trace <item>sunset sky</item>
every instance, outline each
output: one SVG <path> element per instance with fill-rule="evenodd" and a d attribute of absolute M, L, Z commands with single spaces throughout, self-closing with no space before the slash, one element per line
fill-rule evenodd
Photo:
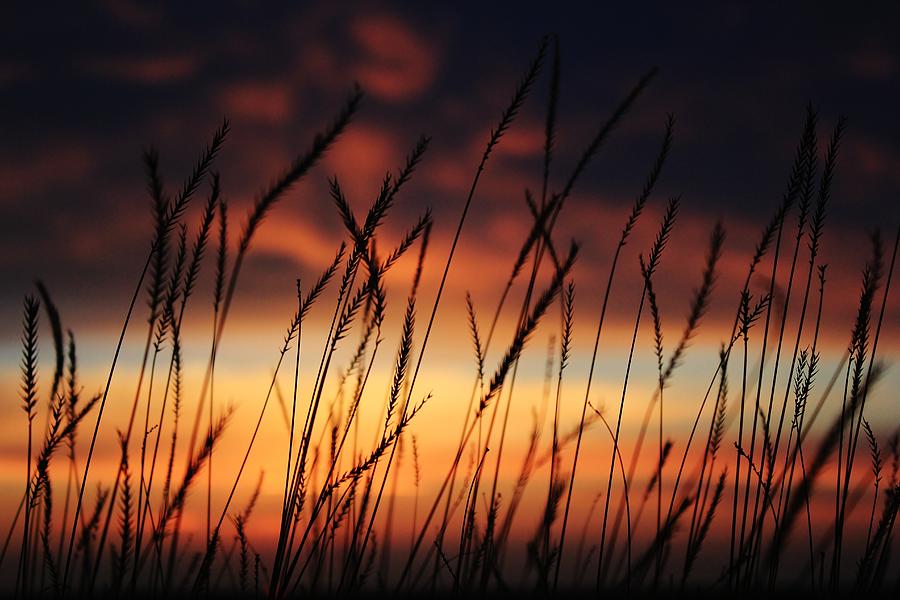
<path fill-rule="evenodd" d="M 581 178 L 553 233 L 559 248 L 573 238 L 583 245 L 574 271 L 576 336 L 563 397 L 564 432 L 577 424 L 608 266 L 620 229 L 655 157 L 668 112 L 676 118 L 672 155 L 621 262 L 590 401 L 615 415 L 641 286 L 637 257 L 647 253 L 668 197 L 680 194 L 682 210 L 660 269 L 658 289 L 668 353 L 682 328 L 691 291 L 699 282 L 709 233 L 720 218 L 728 234 L 713 303 L 669 394 L 667 427 L 675 438 L 687 431 L 713 373 L 719 342 L 728 335 L 746 267 L 761 229 L 781 199 L 808 102 L 818 110 L 820 159 L 839 114 L 849 117 L 826 222 L 821 261 L 830 264 L 824 314 L 822 382 L 830 377 L 848 343 L 872 229 L 879 226 L 889 252 L 900 216 L 900 46 L 897 5 L 793 3 L 762 12 L 732 1 L 705 6 L 582 3 L 505 7 L 498 3 L 276 3 L 233 2 L 219 8 L 183 3 L 162 7 L 112 1 L 62 5 L 3 8 L 0 44 L 0 380 L 9 397 L 0 413 L 0 527 L 21 493 L 23 417 L 17 396 L 22 297 L 44 280 L 77 342 L 85 392 L 101 390 L 119 327 L 150 242 L 153 220 L 140 153 L 158 147 L 166 185 L 174 191 L 225 115 L 232 129 L 216 166 L 231 210 L 232 242 L 253 199 L 327 123 L 357 81 L 366 93 L 360 113 L 324 160 L 268 215 L 249 253 L 223 343 L 216 382 L 218 398 L 237 406 L 216 485 L 225 490 L 259 411 L 295 301 L 295 278 L 314 281 L 346 235 L 328 194 L 327 179 L 337 174 L 359 218 L 372 202 L 385 171 L 396 171 L 421 134 L 432 136 L 431 149 L 385 221 L 379 248 L 385 253 L 429 206 L 435 222 L 420 295 L 415 343 L 419 344 L 463 203 L 488 136 L 545 32 L 559 34 L 561 57 L 559 124 L 550 187 L 561 188 L 585 145 L 638 78 L 654 65 L 661 71 Z M 470 291 L 484 333 L 531 220 L 522 192 L 540 188 L 549 69 L 544 70 L 522 112 L 489 161 L 460 241 L 416 389 L 435 396 L 414 423 L 425 466 L 423 489 L 438 486 L 459 431 L 475 372 L 463 298 Z M 528 344 L 516 385 L 504 481 L 514 482 L 541 397 L 548 341 L 559 334 L 557 307 Z M 142 297 L 115 379 L 91 481 L 115 473 L 115 429 L 128 415 L 144 336 L 146 312 Z M 367 452 L 390 375 L 416 252 L 412 250 L 388 276 L 388 317 L 370 406 L 362 409 L 360 452 Z M 188 406 L 200 387 L 210 342 L 213 262 L 207 260 L 184 327 Z M 896 426 L 900 301 L 894 293 L 886 308 L 879 355 L 890 367 L 874 398 L 871 415 L 893 417 L 873 425 L 886 440 Z M 263 501 L 277 504 L 286 428 L 277 404 L 271 405 L 239 495 L 245 499 L 261 468 L 270 474 Z M 624 438 L 632 442 L 656 378 L 652 328 L 642 324 L 623 425 Z M 605 477 L 610 446 L 607 434 L 595 426 L 587 443 L 597 459 L 579 482 L 579 525 Z M 330 293 L 313 309 L 304 338 L 301 390 L 314 376 L 334 298 Z M 523 276 L 514 288 L 488 357 L 489 374 L 511 338 L 524 287 Z M 42 323 L 41 390 L 46 393 L 52 371 L 51 331 Z M 204 182 L 187 218 L 192 236 L 209 183 Z M 343 370 L 358 334 L 352 332 L 336 364 Z M 786 337 L 793 344 L 798 310 L 793 300 Z M 798 274 L 806 277 L 806 241 L 802 242 Z M 768 261 L 753 291 L 768 285 Z M 283 372 L 279 384 L 289 396 L 291 373 Z M 795 217 L 790 216 L 785 239 L 793 244 Z M 411 482 L 401 488 L 408 503 Z"/>

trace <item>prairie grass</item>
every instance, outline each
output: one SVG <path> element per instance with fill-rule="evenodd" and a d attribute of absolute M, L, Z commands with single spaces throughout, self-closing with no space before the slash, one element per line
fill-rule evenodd
<path fill-rule="evenodd" d="M 562 113 L 560 40 L 544 38 L 489 135 L 454 225 L 437 222 L 427 206 L 387 252 L 383 225 L 420 170 L 429 169 L 430 137 L 418 137 L 398 170 L 386 172 L 361 220 L 338 174 L 328 178 L 328 193 L 344 231 L 319 276 L 297 276 L 294 303 L 258 413 L 235 419 L 236 404 L 223 404 L 216 368 L 242 272 L 266 222 L 300 179 L 320 176 L 316 167 L 362 111 L 364 92 L 355 86 L 326 127 L 256 197 L 236 234 L 216 160 L 226 145 L 230 123 L 224 119 L 176 192 L 167 190 L 156 149 L 143 154 L 153 224 L 149 244 L 100 393 L 84 395 L 74 339 L 44 283 L 23 302 L 20 402 L 25 416 L 24 491 L 5 511 L 9 525 L 0 560 L 7 589 L 20 596 L 340 595 L 626 592 L 773 593 L 798 587 L 813 592 L 876 592 L 897 586 L 893 532 L 900 506 L 898 423 L 875 421 L 870 411 L 885 368 L 878 343 L 893 337 L 890 292 L 900 232 L 886 245 L 876 231 L 863 265 L 858 307 L 844 358 L 826 386 L 821 383 L 828 305 L 826 266 L 821 258 L 846 119 L 837 118 L 819 168 L 818 113 L 808 106 L 786 188 L 759 236 L 740 289 L 719 289 L 726 249 L 726 225 L 718 219 L 699 248 L 703 264 L 695 275 L 668 248 L 691 197 L 675 195 L 663 206 L 650 246 L 633 258 L 625 250 L 658 192 L 675 138 L 675 116 L 666 116 L 657 150 L 620 230 L 601 224 L 599 244 L 612 232 L 610 264 L 575 268 L 582 245 L 561 240 L 556 228 L 566 202 L 636 104 L 648 93 L 657 69 L 649 70 L 597 126 L 572 165 L 564 165 L 556 125 Z M 549 63 L 539 190 L 511 190 L 526 201 L 531 221 L 487 324 L 472 294 L 464 295 L 472 383 L 436 390 L 420 379 L 451 276 L 464 275 L 454 259 L 467 224 L 482 217 L 480 185 L 507 133 L 538 92 L 545 63 Z M 672 389 L 701 327 L 720 330 L 723 323 L 707 318 L 716 295 L 736 303 L 730 330 L 714 331 L 722 340 L 718 357 L 691 371 L 707 391 L 689 399 L 690 430 L 671 428 Z M 111 423 L 105 412 L 127 333 L 143 310 L 147 326 L 124 423 Z M 515 384 L 528 368 L 525 358 L 537 333 L 550 333 L 544 396 L 528 433 L 515 416 L 525 394 Z M 266 457 L 278 496 L 273 513 L 258 516 L 265 473 L 248 473 L 275 396 L 287 431 L 280 456 Z M 423 458 L 429 432 L 416 426 L 434 403 L 457 400 L 466 411 L 441 464 Z M 212 306 L 206 365 L 188 371 L 184 339 L 190 299 Z M 640 296 L 629 308 L 628 352 L 619 357 L 604 327 L 625 280 L 639 282 Z M 698 277 L 679 334 L 671 343 L 667 277 Z M 103 474 L 96 453 L 100 430 L 117 432 L 115 469 Z M 52 376 L 41 376 L 39 356 L 42 307 L 49 323 L 54 358 Z M 396 302 L 387 280 L 405 260 L 415 265 L 404 301 Z M 615 403 L 606 408 L 597 402 L 601 366 L 616 368 Z M 576 292 L 576 279 L 602 269 L 603 296 Z M 578 356 L 580 332 L 593 317 L 597 320 L 590 356 Z M 435 263 L 430 239 L 446 230 L 451 235 L 447 257 Z M 525 442 L 519 473 L 509 472 L 510 446 Z M 211 261 L 212 298 L 200 298 L 198 283 Z M 312 313 L 327 323 L 321 340 L 309 340 Z M 654 365 L 649 388 L 634 380 L 643 361 Z M 514 323 L 505 347 L 496 350 L 502 317 Z M 225 442 L 239 450 L 234 464 L 218 457 Z M 435 297 L 427 297 L 422 282 L 434 272 Z M 196 529 L 186 516 L 195 505 L 203 523 Z M 650 467 L 642 470 L 644 445 L 653 447 Z M 506 302 L 521 289 L 521 305 L 510 312 Z M 644 415 L 634 432 L 625 412 Z M 277 525 L 257 530 L 252 525 L 268 517 Z M 282 394 L 279 381 L 291 377 L 290 393 Z M 386 349 L 385 339 L 395 333 L 396 350 Z M 196 390 L 185 380 L 202 371 Z M 197 211 L 191 201 L 209 187 Z M 567 538 L 581 522 L 577 544 Z M 821 416 L 832 423 L 812 429 Z"/>

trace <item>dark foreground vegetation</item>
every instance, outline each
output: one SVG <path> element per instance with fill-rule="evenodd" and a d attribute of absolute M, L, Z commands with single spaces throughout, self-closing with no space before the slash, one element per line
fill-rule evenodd
<path fill-rule="evenodd" d="M 645 595 L 735 595 L 862 592 L 874 596 L 899 585 L 892 547 L 900 497 L 897 436 L 880 440 L 865 415 L 884 366 L 878 356 L 900 233 L 875 234 L 858 260 L 862 270 L 858 308 L 844 359 L 835 373 L 819 373 L 822 318 L 829 272 L 819 258 L 845 124 L 839 117 L 824 140 L 818 137 L 818 114 L 809 107 L 782 198 L 770 208 L 740 289 L 718 290 L 733 301 L 733 323 L 723 336 L 719 360 L 708 365 L 708 391 L 695 402 L 696 417 L 686 439 L 668 439 L 664 411 L 666 394 L 708 310 L 727 235 L 720 223 L 709 233 L 706 257 L 679 338 L 665 341 L 656 283 L 666 264 L 666 245 L 678 222 L 680 198 L 669 199 L 655 237 L 636 266 L 619 261 L 666 165 L 677 130 L 672 116 L 661 127 L 659 149 L 625 222 L 603 233 L 615 252 L 604 273 L 605 295 L 578 302 L 572 273 L 579 245 L 560 241 L 554 226 L 586 169 L 653 80 L 655 70 L 643 76 L 594 131 L 576 164 L 555 166 L 555 131 L 560 80 L 558 45 L 548 38 L 527 68 L 486 143 L 457 222 L 444 225 L 455 232 L 433 301 L 418 296 L 433 222 L 426 209 L 394 248 L 374 243 L 398 195 L 425 160 L 430 140 L 421 137 L 398 170 L 387 173 L 360 221 L 336 176 L 329 181 L 331 197 L 347 233 L 322 273 L 297 280 L 297 298 L 261 411 L 241 436 L 250 437 L 227 496 L 211 503 L 207 472 L 224 433 L 234 426 L 232 408 L 216 401 L 216 360 L 245 261 L 271 212 L 351 125 L 364 97 L 356 88 L 303 152 L 260 192 L 230 246 L 234 220 L 223 197 L 214 163 L 229 134 L 228 121 L 223 122 L 180 187 L 172 191 L 162 179 L 155 151 L 144 154 L 154 227 L 101 394 L 86 396 L 79 375 L 75 340 L 43 285 L 24 301 L 21 401 L 27 433 L 22 501 L 3 512 L 9 527 L 0 559 L 10 592 L 22 596 L 138 596 L 455 595 L 595 595 L 599 591 Z M 395 467 L 404 451 L 420 468 L 411 424 L 431 400 L 419 375 L 466 220 L 478 217 L 478 180 L 544 71 L 549 72 L 542 189 L 524 191 L 533 221 L 490 320 L 479 321 L 471 298 L 467 305 L 476 366 L 466 416 L 447 464 L 428 466 L 446 473 L 438 489 L 418 497 L 413 515 L 394 511 Z M 560 319 L 549 444 L 533 433 L 513 494 L 501 494 L 499 457 L 512 428 L 508 418 L 520 356 L 539 324 Z M 247 533 L 262 482 L 245 472 L 280 371 L 293 372 L 280 525 L 269 540 L 252 540 Z M 212 263 L 214 332 L 195 413 L 184 412 L 181 326 L 204 263 Z M 630 371 L 639 327 L 653 328 L 656 386 L 634 448 L 619 446 Z M 578 423 L 560 423 L 561 390 L 571 356 L 576 301 L 598 321 Z M 633 311 L 633 339 L 625 360 L 601 353 L 604 318 L 621 269 L 640 268 L 643 292 Z M 146 307 L 147 326 L 140 372 L 127 423 L 110 423 L 105 413 L 127 328 L 141 326 Z M 380 344 L 387 310 L 404 314 L 388 390 L 367 389 L 376 354 L 392 351 Z M 528 281 L 514 332 L 495 367 L 485 363 L 497 322 L 519 277 Z M 374 446 L 353 455 L 348 445 L 360 402 L 384 398 L 382 432 Z M 590 402 L 599 360 L 620 360 L 624 366 L 621 396 L 603 413 Z M 590 525 L 572 520 L 574 489 L 587 462 L 604 473 Z M 322 357 L 300 356 L 304 322 L 315 307 L 331 319 Z M 406 253 L 418 264 L 404 302 L 389 306 L 384 277 Z M 121 452 L 115 473 L 99 473 L 92 463 L 99 431 L 118 430 Z M 181 524 L 189 501 L 206 504 L 205 540 L 187 542 Z M 546 489 L 542 512 L 513 525 L 527 484 Z M 53 373 L 37 373 L 40 320 L 48 322 L 56 364 Z M 608 454 L 586 457 L 582 451 L 583 433 L 592 426 L 608 433 Z M 325 385 L 339 374 L 348 399 L 337 420 Z M 652 457 L 657 470 L 633 489 L 640 454 Z M 413 519 L 410 543 L 390 543 L 399 519 Z M 301 359 L 319 363 L 315 381 L 298 388 Z M 334 353 L 344 344 L 354 348 L 351 364 L 338 372 Z M 523 565 L 512 566 L 513 540 L 528 539 Z M 834 494 L 827 515 L 810 497 L 822 489 Z M 710 552 L 711 531 L 727 531 L 728 546 Z M 652 536 L 635 536 L 640 521 L 654 523 Z M 187 230 L 188 211 L 199 211 L 199 230 Z M 237 506 L 234 496 L 255 486 L 250 502 Z M 866 531 L 850 530 L 847 523 L 860 514 Z M 549 479 L 539 482 L 532 474 L 549 464 Z M 787 324 L 788 305 L 799 311 L 798 322 Z M 564 184 L 556 191 L 550 184 L 558 170 Z M 775 291 L 783 295 L 781 310 L 772 308 Z M 752 364 L 772 364 L 772 376 Z"/>

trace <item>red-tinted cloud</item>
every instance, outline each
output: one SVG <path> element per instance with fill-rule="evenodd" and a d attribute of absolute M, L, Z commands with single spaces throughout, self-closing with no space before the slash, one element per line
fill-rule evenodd
<path fill-rule="evenodd" d="M 856 52 L 848 57 L 847 63 L 851 72 L 858 77 L 865 79 L 876 80 L 889 80 L 897 74 L 898 66 L 898 62 L 897 57 L 890 53 L 880 50 L 872 48 L 868 48 Z"/>
<path fill-rule="evenodd" d="M 283 123 L 289 120 L 294 114 L 297 108 L 296 99 L 291 88 L 284 82 L 245 82 L 227 85 L 221 95 L 222 99 L 223 111 L 231 118 L 244 121 L 249 120 L 275 124 Z"/>
<path fill-rule="evenodd" d="M 383 15 L 358 18 L 351 24 L 350 33 L 357 47 L 363 55 L 355 67 L 355 75 L 365 89 L 375 96 L 394 102 L 411 100 L 422 94 L 434 80 L 438 63 L 438 52 L 423 36 L 406 23 L 398 18 Z"/>
<path fill-rule="evenodd" d="M 92 152 L 83 145 L 74 143 L 61 143 L 33 156 L 10 156 L 0 162 L 0 202 L 20 202 L 53 186 L 59 186 L 73 183 L 82 179 L 95 167 L 96 161 Z"/>
<path fill-rule="evenodd" d="M 125 81 L 149 85 L 155 85 L 173 83 L 189 78 L 197 72 L 203 62 L 199 56 L 191 54 L 184 53 L 168 55 L 123 57 L 103 57 L 88 61 L 86 66 L 88 70 L 99 75 Z"/>
<path fill-rule="evenodd" d="M 872 139 L 867 139 L 860 135 L 856 135 L 847 141 L 847 150 L 845 160 L 849 163 L 849 167 L 855 170 L 862 178 L 882 177 L 900 181 L 900 156 L 881 143 Z"/>
<path fill-rule="evenodd" d="M 389 170 L 393 172 L 399 167 L 406 150 L 401 148 L 393 133 L 374 125 L 359 123 L 349 129 L 346 133 L 326 156 L 324 170 L 329 175 L 336 174 L 345 190 L 350 194 L 354 206 L 359 210 L 365 210 L 376 194 L 385 172 Z M 411 138 L 410 145 L 415 140 Z"/>
<path fill-rule="evenodd" d="M 143 3 L 136 2 L 132 0 L 105 0 L 102 4 L 104 8 L 113 19 L 120 23 L 131 27 L 140 28 L 148 27 L 158 24 L 162 19 L 162 15 L 161 10 Z"/>

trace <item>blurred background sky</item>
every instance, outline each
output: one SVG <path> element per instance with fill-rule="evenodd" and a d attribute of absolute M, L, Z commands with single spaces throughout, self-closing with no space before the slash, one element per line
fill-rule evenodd
<path fill-rule="evenodd" d="M 555 230 L 557 244 L 573 237 L 584 244 L 576 271 L 578 328 L 571 398 L 580 397 L 609 258 L 625 216 L 655 156 L 668 112 L 676 116 L 675 139 L 669 163 L 627 253 L 610 316 L 607 359 L 601 362 L 597 404 L 616 393 L 639 289 L 636 258 L 653 236 L 666 196 L 681 194 L 682 213 L 659 275 L 664 323 L 673 340 L 682 325 L 690 290 L 699 279 L 708 232 L 721 217 L 728 234 L 717 295 L 697 343 L 699 362 L 686 364 L 689 383 L 672 394 L 686 398 L 712 376 L 708 365 L 731 320 L 750 251 L 780 199 L 808 101 L 819 111 L 820 151 L 840 113 L 849 117 L 821 254 L 830 267 L 825 323 L 829 348 L 835 361 L 849 340 L 861 270 L 869 255 L 868 232 L 877 225 L 891 241 L 897 226 L 900 185 L 900 48 L 897 3 L 659 3 L 491 3 L 245 2 L 146 4 L 128 1 L 3 6 L 0 13 L 0 374 L 10 397 L 16 384 L 21 302 L 36 277 L 46 281 L 65 322 L 79 338 L 88 390 L 100 386 L 131 291 L 149 244 L 152 220 L 141 159 L 142 148 L 157 146 L 169 188 L 177 186 L 225 114 L 233 128 L 217 166 L 236 226 L 259 188 L 274 178 L 334 114 L 355 80 L 367 91 L 361 113 L 327 158 L 278 205 L 261 229 L 242 277 L 220 364 L 223 379 L 256 410 L 292 308 L 295 277 L 316 278 L 345 233 L 327 195 L 327 177 L 338 174 L 357 212 L 367 209 L 386 170 L 398 168 L 421 132 L 433 136 L 432 148 L 383 227 L 393 241 L 430 205 L 436 228 L 425 276 L 422 307 L 429 307 L 463 201 L 489 133 L 545 32 L 560 35 L 561 89 L 553 188 L 561 187 L 581 151 L 618 101 L 648 68 L 659 65 L 661 72 L 581 179 Z M 441 397 L 441 383 L 472 376 L 472 356 L 465 334 L 464 291 L 471 290 L 482 320 L 488 320 L 530 221 L 522 190 L 539 186 L 548 77 L 546 70 L 522 112 L 489 164 L 461 241 L 426 362 L 423 391 L 434 388 L 438 397 L 421 426 L 449 417 L 462 421 L 461 399 Z M 204 274 L 187 327 L 186 353 L 199 371 L 208 348 L 211 264 Z M 549 328 L 534 339 L 521 393 L 540 389 Z M 137 363 L 143 334 L 137 319 L 121 369 L 122 412 L 130 401 L 128 375 Z M 394 299 L 389 323 L 396 325 L 414 264 L 407 258 L 388 282 Z M 642 329 L 645 364 L 636 365 L 635 394 L 653 389 L 652 335 Z M 897 357 L 897 295 L 887 310 L 882 358 Z M 691 402 L 672 412 L 673 425 L 696 410 Z M 22 441 L 13 436 L 0 449 L 7 461 Z M 632 428 L 644 409 L 643 399 L 625 421 Z M 520 415 L 525 439 L 531 411 L 526 401 Z M 497 344 L 496 356 L 512 331 L 507 326 Z M 514 319 L 519 299 L 503 319 Z M 188 218 L 196 223 L 199 200 Z"/>

